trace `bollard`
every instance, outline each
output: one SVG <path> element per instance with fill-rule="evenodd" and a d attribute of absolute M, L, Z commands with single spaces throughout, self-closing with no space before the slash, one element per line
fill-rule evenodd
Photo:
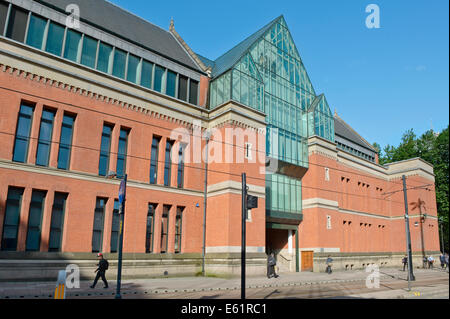
<path fill-rule="evenodd" d="M 66 275 L 66 271 L 64 270 L 60 270 L 58 274 L 58 277 L 55 290 L 54 299 L 65 299 L 65 291 Z"/>

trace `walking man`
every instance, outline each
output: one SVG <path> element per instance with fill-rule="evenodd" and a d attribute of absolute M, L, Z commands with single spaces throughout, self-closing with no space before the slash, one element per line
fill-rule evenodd
<path fill-rule="evenodd" d="M 429 268 L 432 269 L 433 269 L 434 258 L 431 256 L 428 257 Z"/>
<path fill-rule="evenodd" d="M 441 269 L 444 269 L 445 267 L 445 258 L 444 253 L 441 253 L 440 257 Z"/>
<path fill-rule="evenodd" d="M 427 267 L 428 263 L 428 259 L 425 255 L 423 258 L 423 268 L 425 269 L 429 267 Z"/>
<path fill-rule="evenodd" d="M 332 272 L 332 266 L 333 260 L 329 254 L 328 257 L 326 261 L 327 266 L 326 271 L 329 274 L 333 273 Z"/>
<path fill-rule="evenodd" d="M 405 271 L 405 269 L 407 266 L 407 262 L 408 260 L 407 255 L 405 255 L 402 260 L 403 266 L 403 271 Z"/>
<path fill-rule="evenodd" d="M 95 278 L 94 281 L 93 285 L 90 286 L 90 288 L 95 288 L 96 285 L 99 279 L 100 278 L 101 278 L 104 284 L 104 289 L 108 288 L 108 283 L 105 276 L 106 270 L 108 269 L 109 265 L 108 261 L 105 259 L 104 258 L 102 253 L 98 253 L 97 256 L 99 259 L 98 268 L 94 271 L 97 273 Z"/>
<path fill-rule="evenodd" d="M 268 278 L 274 277 L 277 278 L 278 276 L 275 272 L 275 268 L 276 262 L 273 251 L 269 256 L 268 259 L 268 275 L 267 273 Z"/>

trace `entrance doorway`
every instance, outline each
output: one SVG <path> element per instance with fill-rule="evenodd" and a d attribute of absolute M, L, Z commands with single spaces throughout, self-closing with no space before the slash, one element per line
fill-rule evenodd
<path fill-rule="evenodd" d="M 301 271 L 313 271 L 313 251 L 302 251 L 301 254 Z"/>

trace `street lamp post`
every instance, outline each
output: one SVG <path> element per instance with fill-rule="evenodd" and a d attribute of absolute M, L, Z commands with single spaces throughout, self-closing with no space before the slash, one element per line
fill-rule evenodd
<path fill-rule="evenodd" d="M 408 204 L 407 198 L 406 183 L 406 179 L 405 175 L 402 176 L 403 184 L 404 197 L 405 209 L 405 216 L 406 238 L 406 245 L 408 257 L 408 289 L 411 290 L 410 281 L 414 281 L 415 279 L 413 272 L 412 256 L 411 245 L 410 230 L 409 225 Z"/>
<path fill-rule="evenodd" d="M 445 250 L 443 238 L 443 224 L 444 222 L 442 218 L 439 218 L 438 221 L 440 225 L 440 232 L 441 244 L 441 248 L 442 254 L 445 254 Z"/>
<path fill-rule="evenodd" d="M 209 141 L 211 136 L 209 131 L 207 131 L 204 137 L 206 141 L 206 145 L 205 164 L 205 169 L 204 188 L 204 192 L 203 223 L 203 237 L 202 258 L 202 276 L 205 276 L 205 266 L 206 244 L 206 221 L 207 199 L 207 186 L 208 164 L 208 151 Z"/>
<path fill-rule="evenodd" d="M 121 299 L 121 292 L 120 294 L 121 286 L 122 260 L 123 241 L 124 223 L 125 204 L 126 196 L 126 192 L 127 174 L 125 174 L 120 184 L 119 191 L 119 202 L 121 205 L 119 216 L 120 216 L 119 235 L 118 259 L 117 278 L 117 283 L 115 299 Z M 117 176 L 117 174 L 111 171 L 106 177 L 111 178 Z"/>

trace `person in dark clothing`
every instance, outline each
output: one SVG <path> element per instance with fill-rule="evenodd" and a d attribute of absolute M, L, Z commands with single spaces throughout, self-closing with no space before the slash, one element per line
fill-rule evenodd
<path fill-rule="evenodd" d="M 108 269 L 109 265 L 108 261 L 105 258 L 104 260 L 103 254 L 100 253 L 96 255 L 99 259 L 98 268 L 94 271 L 97 273 L 95 278 L 94 281 L 93 285 L 90 286 L 90 288 L 95 288 L 96 285 L 99 279 L 100 278 L 101 278 L 104 284 L 104 289 L 108 288 L 108 283 L 105 276 L 106 270 Z"/>
<path fill-rule="evenodd" d="M 425 269 L 429 267 L 427 267 L 428 263 L 428 259 L 425 255 L 423 258 L 423 268 Z"/>
<path fill-rule="evenodd" d="M 445 267 L 445 257 L 443 253 L 440 255 L 441 270 L 442 269 L 446 268 Z"/>
<path fill-rule="evenodd" d="M 403 266 L 403 271 L 405 271 L 405 269 L 407 266 L 408 259 L 406 255 L 405 255 L 402 260 Z"/>
<path fill-rule="evenodd" d="M 268 270 L 267 277 L 269 278 L 273 277 L 277 278 L 278 276 L 275 272 L 275 268 L 276 262 L 273 251 L 269 256 L 268 259 Z"/>
<path fill-rule="evenodd" d="M 329 274 L 333 273 L 332 272 L 332 266 L 333 260 L 329 254 L 328 257 L 326 261 L 327 266 L 326 271 Z"/>

